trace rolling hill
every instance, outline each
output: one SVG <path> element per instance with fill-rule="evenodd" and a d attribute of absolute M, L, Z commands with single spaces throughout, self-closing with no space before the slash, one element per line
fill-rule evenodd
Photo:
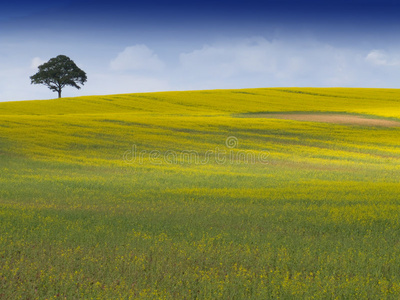
<path fill-rule="evenodd" d="M 400 294 L 400 252 L 398 236 L 400 229 L 400 200 L 398 196 L 400 177 L 400 90 L 388 89 L 312 88 L 266 88 L 262 89 L 218 90 L 112 95 L 0 103 L 0 293 L 0 298 L 43 298 L 58 297 L 198 299 L 271 298 L 398 298 Z"/>

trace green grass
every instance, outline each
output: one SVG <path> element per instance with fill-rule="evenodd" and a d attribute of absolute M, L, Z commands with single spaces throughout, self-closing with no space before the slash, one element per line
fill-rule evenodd
<path fill-rule="evenodd" d="M 0 298 L 11 299 L 89 298 L 98 299 L 266 299 L 271 298 L 294 299 L 398 299 L 400 295 L 400 201 L 398 194 L 400 178 L 400 128 L 353 126 L 271 119 L 237 118 L 237 114 L 245 113 L 295 111 L 336 112 L 369 115 L 378 118 L 400 119 L 400 90 L 358 89 L 250 89 L 120 95 L 23 102 L 0 103 Z M 208 163 L 198 164 L 178 158 L 183 150 L 194 150 L 204 159 L 208 150 L 228 153 L 268 154 L 266 161 L 251 163 L 237 160 L 220 163 L 213 158 Z M 176 163 L 154 163 L 149 154 L 153 149 L 162 156 L 173 150 L 178 156 Z M 144 153 L 143 161 L 125 162 L 123 156 L 134 145 Z M 229 149 L 225 143 L 230 135 L 236 137 L 239 144 Z"/>

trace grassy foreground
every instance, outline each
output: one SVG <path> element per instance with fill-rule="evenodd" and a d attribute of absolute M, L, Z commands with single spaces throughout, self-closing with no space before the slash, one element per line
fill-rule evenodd
<path fill-rule="evenodd" d="M 175 92 L 85 97 L 54 100 L 0 103 L 0 299 L 11 299 L 91 299 L 264 299 L 271 298 L 294 299 L 366 299 L 400 299 L 400 128 L 356 126 L 274 119 L 247 118 L 245 113 L 286 112 L 334 112 L 364 115 L 400 121 L 400 90 L 380 89 L 277 89 L 258 89 Z"/>

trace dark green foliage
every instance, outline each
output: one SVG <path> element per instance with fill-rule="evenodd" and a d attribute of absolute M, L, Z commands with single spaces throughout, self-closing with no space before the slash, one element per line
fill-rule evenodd
<path fill-rule="evenodd" d="M 80 90 L 78 83 L 83 85 L 87 81 L 87 77 L 85 72 L 79 68 L 77 66 L 70 58 L 64 55 L 60 55 L 56 57 L 51 59 L 47 62 L 39 66 L 39 71 L 34 75 L 30 77 L 31 81 L 31 84 L 44 84 L 51 90 L 58 93 L 58 97 L 61 98 L 61 93 L 62 89 L 66 86 L 72 86 Z"/>

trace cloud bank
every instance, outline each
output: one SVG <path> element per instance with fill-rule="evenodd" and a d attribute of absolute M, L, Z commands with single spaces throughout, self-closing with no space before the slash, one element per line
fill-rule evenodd
<path fill-rule="evenodd" d="M 381 50 L 373 50 L 366 56 L 365 60 L 373 65 L 380 66 L 385 66 L 383 67 L 392 66 L 396 67 L 400 66 L 400 62 L 399 57 L 396 57 L 388 55 L 385 51 Z"/>
<path fill-rule="evenodd" d="M 145 45 L 136 45 L 134 46 L 126 47 L 123 51 L 119 53 L 117 57 L 111 61 L 110 66 L 112 70 L 127 71 L 160 71 L 164 68 L 164 64 L 158 57 L 154 52 Z"/>
<path fill-rule="evenodd" d="M 151 48 L 145 44 L 140 44 L 120 47 L 123 51 L 118 52 L 115 47 L 104 49 L 100 57 L 98 51 L 91 57 L 90 51 L 77 52 L 70 57 L 88 74 L 88 81 L 81 90 L 65 88 L 64 97 L 71 96 L 179 90 L 294 86 L 303 87 L 385 87 L 400 88 L 400 49 L 400 45 L 380 49 L 332 45 L 312 38 L 296 39 L 267 39 L 263 37 L 252 37 L 237 39 L 226 39 L 206 44 L 186 47 L 188 51 L 180 51 L 181 48 L 173 44 L 162 44 L 162 48 Z M 3 52 L 10 51 L 9 59 L 0 61 L 0 101 L 56 98 L 54 94 L 44 86 L 31 85 L 29 77 L 37 71 L 37 67 L 51 57 L 47 55 L 31 56 L 22 52 L 15 54 L 17 49 L 24 49 L 28 47 L 22 43 L 11 47 L 3 47 Z M 51 53 L 59 51 L 53 49 Z M 46 57 L 45 61 L 40 57 Z"/>
<path fill-rule="evenodd" d="M 328 87 L 336 86 L 351 87 L 372 87 L 380 81 L 379 87 L 383 85 L 387 87 L 400 87 L 399 83 L 393 79 L 395 74 L 400 75 L 400 62 L 395 55 L 379 50 L 368 50 L 333 46 L 313 40 L 294 41 L 286 40 L 270 40 L 260 37 L 252 38 L 205 45 L 201 48 L 187 53 L 180 53 L 180 65 L 183 78 L 190 76 L 192 81 L 199 80 L 221 84 L 221 87 L 233 87 L 258 86 L 262 87 L 285 86 L 305 86 Z M 375 72 L 378 66 L 380 73 Z"/>

